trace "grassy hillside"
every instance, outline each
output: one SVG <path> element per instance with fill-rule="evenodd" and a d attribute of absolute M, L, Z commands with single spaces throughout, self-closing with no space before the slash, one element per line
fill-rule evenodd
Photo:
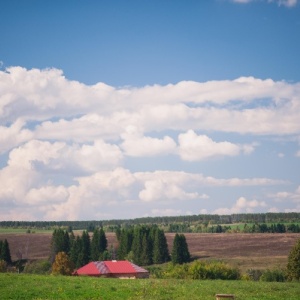
<path fill-rule="evenodd" d="M 275 283 L 236 281 L 221 281 L 177 280 L 155 280 L 151 279 L 137 280 L 128 280 L 82 277 L 66 277 L 8 274 L 0 274 L 0 291 L 1 299 L 99 299 L 103 300 L 118 299 L 123 300 L 128 299 L 163 300 L 187 299 L 191 300 L 208 299 L 215 299 L 215 294 L 220 293 L 230 293 L 235 294 L 237 300 L 277 300 L 281 299 L 298 300 L 300 293 L 300 283 Z"/>

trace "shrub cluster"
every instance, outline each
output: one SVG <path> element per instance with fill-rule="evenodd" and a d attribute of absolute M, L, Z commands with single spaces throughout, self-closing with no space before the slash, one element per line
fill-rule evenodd
<path fill-rule="evenodd" d="M 268 269 L 264 270 L 254 269 L 250 269 L 248 270 L 247 270 L 246 274 L 242 276 L 243 281 L 244 280 L 258 281 L 271 282 L 283 282 L 287 281 L 287 277 L 286 272 L 285 270 L 277 269 L 272 269 L 274 270 Z"/>
<path fill-rule="evenodd" d="M 191 263 L 181 264 L 182 265 L 176 264 L 168 263 L 164 270 L 157 268 L 158 267 L 149 269 L 151 276 L 155 278 L 159 278 L 186 279 L 197 279 L 204 280 L 208 279 L 235 280 L 240 279 L 240 273 L 238 269 L 230 266 L 222 261 L 195 261 Z"/>

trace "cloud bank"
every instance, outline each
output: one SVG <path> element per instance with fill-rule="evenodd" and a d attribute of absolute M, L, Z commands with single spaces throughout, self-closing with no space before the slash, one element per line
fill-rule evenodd
<path fill-rule="evenodd" d="M 0 73 L 0 153 L 1 161 L 0 178 L 1 182 L 0 193 L 1 212 L 0 219 L 62 220 L 135 217 L 147 215 L 178 214 L 190 213 L 192 208 L 209 212 L 245 212 L 271 208 L 262 200 L 247 200 L 242 195 L 232 200 L 225 209 L 222 202 L 217 209 L 209 208 L 209 201 L 215 199 L 210 194 L 212 188 L 266 187 L 287 184 L 285 179 L 274 179 L 263 176 L 255 176 L 251 178 L 235 177 L 219 178 L 215 176 L 203 175 L 201 171 L 181 171 L 193 164 L 252 156 L 260 146 L 256 139 L 261 137 L 284 138 L 300 135 L 300 83 L 290 83 L 250 77 L 242 77 L 232 80 L 202 82 L 184 81 L 175 84 L 116 88 L 101 82 L 91 86 L 65 78 L 61 70 L 53 69 L 27 69 L 20 67 L 10 67 Z M 236 137 L 247 136 L 247 142 L 237 141 Z"/>

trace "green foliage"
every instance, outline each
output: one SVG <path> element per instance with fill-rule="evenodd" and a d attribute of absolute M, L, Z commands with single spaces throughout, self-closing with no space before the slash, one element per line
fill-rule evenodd
<path fill-rule="evenodd" d="M 10 251 L 9 245 L 7 239 L 3 240 L 5 241 L 0 241 L 0 260 L 4 260 L 7 264 L 11 264 L 12 263 Z"/>
<path fill-rule="evenodd" d="M 286 275 L 284 271 L 279 269 L 273 269 L 275 270 L 266 269 L 268 270 L 264 270 L 260 278 L 260 281 L 271 282 L 282 282 L 286 281 Z"/>
<path fill-rule="evenodd" d="M 92 261 L 96 261 L 100 259 L 100 257 L 103 257 L 103 253 L 107 250 L 107 241 L 105 233 L 102 227 L 100 230 L 99 228 L 98 228 L 94 230 L 92 239 L 91 244 L 91 259 Z"/>
<path fill-rule="evenodd" d="M 119 242 L 119 246 L 117 256 L 118 254 L 118 259 L 121 260 L 125 259 L 125 258 L 131 250 L 132 246 L 133 238 L 134 235 L 133 230 L 132 228 L 128 229 L 123 229 L 119 231 L 118 232 L 117 237 Z"/>
<path fill-rule="evenodd" d="M 153 263 L 156 264 L 161 264 L 166 262 L 170 260 L 170 256 L 169 252 L 166 238 L 164 233 L 162 229 L 156 228 L 155 233 L 154 231 L 153 251 Z"/>
<path fill-rule="evenodd" d="M 174 238 L 172 251 L 171 258 L 173 263 L 176 264 L 182 264 L 190 261 L 190 254 L 188 248 L 188 247 L 185 236 L 183 234 L 179 234 L 177 232 Z"/>
<path fill-rule="evenodd" d="M 72 244 L 70 252 L 70 258 L 73 263 L 74 263 L 76 268 L 83 266 L 83 262 L 82 247 L 82 241 L 80 237 L 78 235 L 72 242 Z"/>
<path fill-rule="evenodd" d="M 79 255 L 81 259 L 81 266 L 85 265 L 86 264 L 90 261 L 91 250 L 90 237 L 87 231 L 83 231 L 81 238 L 81 250 Z"/>
<path fill-rule="evenodd" d="M 0 273 L 6 272 L 7 270 L 7 265 L 6 261 L 2 260 L 0 260 Z"/>
<path fill-rule="evenodd" d="M 158 264 L 162 263 L 167 262 L 170 258 L 167 242 L 165 235 L 163 230 L 160 229 L 155 225 L 151 226 L 140 226 L 130 227 L 126 229 L 124 228 L 120 230 L 117 236 L 119 237 L 118 260 L 127 259 L 139 265 L 145 266 L 153 263 Z"/>
<path fill-rule="evenodd" d="M 249 280 L 255 281 L 259 281 L 261 276 L 262 276 L 263 272 L 262 270 L 256 269 L 248 269 L 246 272 L 246 274 Z"/>
<path fill-rule="evenodd" d="M 25 273 L 32 274 L 50 274 L 51 270 L 51 263 L 47 260 L 36 260 L 38 261 L 27 262 L 26 264 L 23 272 Z"/>
<path fill-rule="evenodd" d="M 70 251 L 70 243 L 69 234 L 68 232 L 64 230 L 59 228 L 60 229 L 55 229 L 53 232 L 51 242 L 50 261 L 53 262 L 55 257 L 57 253 L 62 252 L 69 253 Z"/>
<path fill-rule="evenodd" d="M 191 263 L 180 264 L 176 264 L 176 265 L 169 263 L 163 273 L 159 274 L 161 277 L 159 278 L 180 279 L 186 279 L 209 280 L 214 280 L 218 279 L 225 280 L 235 280 L 240 279 L 240 273 L 238 269 L 231 267 L 225 263 L 220 261 L 195 261 Z"/>
<path fill-rule="evenodd" d="M 299 281 L 300 279 L 300 239 L 299 239 L 291 250 L 288 257 L 287 272 L 287 276 L 289 280 L 295 280 Z"/>
<path fill-rule="evenodd" d="M 214 279 L 231 280 L 235 280 L 240 278 L 240 274 L 238 269 L 237 268 L 233 268 L 223 262 L 218 261 L 204 262 L 196 261 L 191 264 L 189 269 L 189 273 L 192 279 Z"/>

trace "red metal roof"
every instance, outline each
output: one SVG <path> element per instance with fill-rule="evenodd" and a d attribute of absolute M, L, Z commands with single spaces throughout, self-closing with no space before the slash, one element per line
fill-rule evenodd
<path fill-rule="evenodd" d="M 131 274 L 144 273 L 148 273 L 148 271 L 128 261 L 94 261 L 80 268 L 72 274 L 77 275 L 83 275 L 98 276 L 106 274 Z"/>

